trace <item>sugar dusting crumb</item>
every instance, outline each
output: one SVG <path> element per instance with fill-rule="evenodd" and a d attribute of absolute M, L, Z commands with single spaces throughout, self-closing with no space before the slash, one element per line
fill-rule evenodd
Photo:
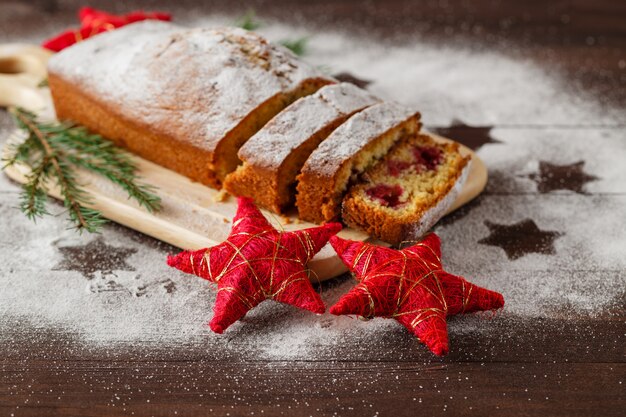
<path fill-rule="evenodd" d="M 123 344 L 173 347 L 197 345 L 240 358 L 284 359 L 333 358 L 340 346 L 349 345 L 356 356 L 376 348 L 412 346 L 413 338 L 394 320 L 375 319 L 367 322 L 348 317 L 318 316 L 270 301 L 261 304 L 222 335 L 212 334 L 208 328 L 216 291 L 207 281 L 172 270 L 164 263 L 169 247 L 141 239 L 119 227 L 107 227 L 103 238 L 112 247 L 137 249 L 126 261 L 130 268 L 107 270 L 106 265 L 90 276 L 75 270 L 63 270 L 62 247 L 85 245 L 94 238 L 66 230 L 62 218 L 49 217 L 32 226 L 10 203 L 0 205 L 2 261 L 0 265 L 0 341 L 9 339 L 16 322 L 44 329 L 60 329 L 95 347 L 107 347 Z M 598 146 L 592 154 L 583 152 L 578 142 L 590 140 L 585 134 L 554 132 L 548 139 L 533 131 L 497 129 L 494 133 L 502 143 L 483 147 L 479 154 L 493 170 L 489 193 L 468 214 L 453 223 L 440 225 L 437 229 L 443 240 L 444 264 L 451 272 L 463 275 L 478 284 L 504 293 L 507 307 L 490 321 L 490 315 L 459 317 L 450 322 L 451 335 L 475 334 L 497 325 L 522 318 L 602 314 L 623 300 L 625 286 L 623 250 L 626 239 L 614 226 L 623 224 L 624 197 L 601 194 L 590 196 L 570 193 L 536 196 L 536 188 L 527 176 L 536 168 L 527 161 L 549 156 L 570 163 L 583 158 L 590 173 L 602 178 L 588 188 L 593 192 L 608 191 L 624 173 L 624 168 L 610 168 L 602 162 L 626 157 L 623 141 L 608 134 L 595 140 L 611 146 Z M 455 117 L 474 124 L 514 124 L 575 121 L 580 125 L 617 124 L 625 117 L 578 92 L 567 91 L 560 79 L 527 62 L 519 62 L 499 54 L 423 44 L 389 46 L 328 32 L 313 35 L 307 60 L 328 67 L 334 72 L 347 71 L 373 81 L 370 88 L 375 93 L 419 108 L 427 125 L 448 125 Z M 556 242 L 556 255 L 532 254 L 510 261 L 500 248 L 475 244 L 488 233 L 484 220 L 511 223 L 526 218 L 533 218 L 540 228 L 564 233 Z M 346 276 L 322 287 L 322 298 L 330 306 L 355 283 Z M 292 37 L 297 29 L 276 24 L 263 29 L 272 40 Z M 0 191 L 13 193 L 17 187 L 0 175 Z M 527 194 L 513 197 L 497 195 L 506 189 L 525 190 Z M 91 262 L 106 261 L 106 253 L 88 253 Z M 198 21 L 195 26 L 213 26 L 224 22 Z"/>
<path fill-rule="evenodd" d="M 224 202 L 230 198 L 230 194 L 224 189 L 221 189 L 221 190 L 213 195 L 212 199 L 216 202 Z"/>

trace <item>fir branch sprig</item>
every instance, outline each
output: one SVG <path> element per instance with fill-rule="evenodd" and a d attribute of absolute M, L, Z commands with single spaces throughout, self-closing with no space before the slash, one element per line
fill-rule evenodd
<path fill-rule="evenodd" d="M 280 41 L 280 44 L 289 49 L 296 55 L 299 56 L 306 54 L 308 45 L 309 37 L 300 37 L 302 38 L 291 39 L 287 39 Z"/>
<path fill-rule="evenodd" d="M 86 128 L 65 123 L 40 122 L 33 113 L 19 108 L 11 108 L 10 111 L 18 126 L 27 133 L 22 142 L 13 146 L 9 157 L 4 159 L 4 168 L 19 163 L 24 163 L 31 168 L 21 193 L 20 209 L 32 220 L 49 214 L 46 208 L 46 182 L 52 180 L 58 185 L 70 220 L 79 231 L 97 232 L 106 221 L 100 212 L 87 206 L 91 204 L 91 198 L 80 186 L 75 172 L 77 168 L 82 168 L 103 176 L 126 191 L 129 197 L 135 200 L 150 212 L 160 210 L 160 198 L 154 194 L 155 187 L 138 183 L 137 169 L 129 154 L 102 137 L 88 132 Z"/>
<path fill-rule="evenodd" d="M 255 10 L 249 9 L 244 15 L 237 19 L 234 23 L 235 26 L 242 28 L 249 31 L 253 31 L 261 27 L 262 23 L 258 20 L 257 21 Z"/>

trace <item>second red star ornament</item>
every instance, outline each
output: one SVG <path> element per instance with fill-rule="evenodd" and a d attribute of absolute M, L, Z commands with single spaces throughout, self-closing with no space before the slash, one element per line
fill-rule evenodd
<path fill-rule="evenodd" d="M 401 251 L 365 243 L 347 240 L 334 236 L 329 240 L 337 253 L 359 282 L 334 305 L 330 309 L 330 313 L 337 315 L 352 314 L 367 318 L 378 317 L 394 318 L 420 339 L 436 355 L 445 355 L 448 351 L 447 316 L 483 310 L 503 308 L 504 300 L 501 294 L 473 285 L 461 277 L 450 274 L 443 270 L 439 237 L 432 232 L 420 242 Z"/>
<path fill-rule="evenodd" d="M 238 198 L 238 207 L 230 234 L 226 241 L 216 246 L 195 251 L 184 251 L 177 255 L 168 258 L 168 264 L 184 272 L 193 274 L 217 284 L 218 290 L 210 327 L 215 333 L 221 333 L 233 323 L 241 318 L 251 309 L 263 301 L 269 299 L 292 305 L 320 314 L 326 310 L 319 295 L 313 288 L 309 280 L 306 264 L 328 242 L 329 238 L 341 230 L 342 226 L 336 222 L 317 227 L 291 232 L 280 232 L 273 227 L 249 198 Z"/>

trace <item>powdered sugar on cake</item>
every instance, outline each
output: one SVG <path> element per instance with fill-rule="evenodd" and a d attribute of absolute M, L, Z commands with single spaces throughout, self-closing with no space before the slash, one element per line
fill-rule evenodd
<path fill-rule="evenodd" d="M 317 132 L 336 120 L 377 102 L 378 100 L 375 96 L 350 84 L 342 83 L 323 87 L 314 94 L 303 98 L 294 103 L 278 115 L 256 134 L 240 149 L 239 154 L 242 159 L 251 165 L 271 169 L 277 169 L 280 165 L 291 153 L 295 149 Z"/>
<path fill-rule="evenodd" d="M 94 95 L 98 95 L 113 104 L 125 101 L 132 103 L 146 102 L 153 97 L 153 93 L 148 87 L 150 78 L 147 67 L 134 65 L 137 57 L 144 53 L 146 44 L 153 42 L 155 38 L 166 37 L 180 30 L 181 27 L 169 23 L 156 21 L 146 21 L 130 25 L 121 29 L 102 34 L 89 40 L 89 42 L 81 42 L 53 56 L 48 65 L 50 72 L 62 74 L 64 78 L 78 86 L 92 86 Z M 142 111 L 143 106 L 138 109 L 131 107 L 129 111 L 138 112 Z"/>
<path fill-rule="evenodd" d="M 335 109 L 338 114 L 344 115 L 349 114 L 365 106 L 374 104 L 380 100 L 376 96 L 350 83 L 340 83 L 337 88 L 328 87 L 319 91 L 319 97 L 329 106 Z"/>
<path fill-rule="evenodd" d="M 469 174 L 472 162 L 471 159 L 461 172 L 461 173 L 454 185 L 444 197 L 434 206 L 426 211 L 422 216 L 419 222 L 414 224 L 412 232 L 410 234 L 414 236 L 422 236 L 430 230 L 436 223 L 440 219 L 447 213 L 459 194 Z"/>
<path fill-rule="evenodd" d="M 371 107 L 353 116 L 331 134 L 311 155 L 306 163 L 305 170 L 323 174 L 332 175 L 347 160 L 363 149 L 363 147 L 382 134 L 403 122 L 415 114 L 414 110 L 393 102 L 385 102 Z"/>
<path fill-rule="evenodd" d="M 323 76 L 321 72 L 301 62 L 286 48 L 268 43 L 256 34 L 238 28 L 198 29 L 187 29 L 164 22 L 147 21 L 138 23 L 92 38 L 54 56 L 50 62 L 50 71 L 82 88 L 135 122 L 158 126 L 166 134 L 176 138 L 184 131 L 195 146 L 210 150 L 251 112 L 271 97 L 294 90 L 305 80 Z"/>

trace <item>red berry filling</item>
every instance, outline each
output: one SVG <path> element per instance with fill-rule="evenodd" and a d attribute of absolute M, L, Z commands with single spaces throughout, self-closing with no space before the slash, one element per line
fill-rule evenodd
<path fill-rule="evenodd" d="M 443 161 L 442 150 L 436 147 L 419 147 L 413 149 L 413 153 L 417 164 L 425 166 L 428 170 L 432 170 Z"/>
<path fill-rule="evenodd" d="M 417 172 L 424 170 L 433 170 L 443 161 L 443 152 L 438 147 L 415 147 L 413 150 L 414 161 L 410 162 L 391 159 L 387 162 L 388 173 L 394 177 L 398 177 L 402 172 L 414 166 Z"/>
<path fill-rule="evenodd" d="M 387 163 L 388 167 L 388 173 L 394 177 L 398 177 L 403 171 L 411 167 L 413 164 L 409 162 L 402 161 L 390 159 Z"/>
<path fill-rule="evenodd" d="M 370 197 L 379 201 L 383 206 L 388 207 L 394 208 L 404 203 L 400 203 L 400 197 L 403 192 L 403 188 L 399 185 L 394 185 L 392 186 L 384 184 L 380 184 L 370 188 L 366 190 L 366 194 Z"/>

